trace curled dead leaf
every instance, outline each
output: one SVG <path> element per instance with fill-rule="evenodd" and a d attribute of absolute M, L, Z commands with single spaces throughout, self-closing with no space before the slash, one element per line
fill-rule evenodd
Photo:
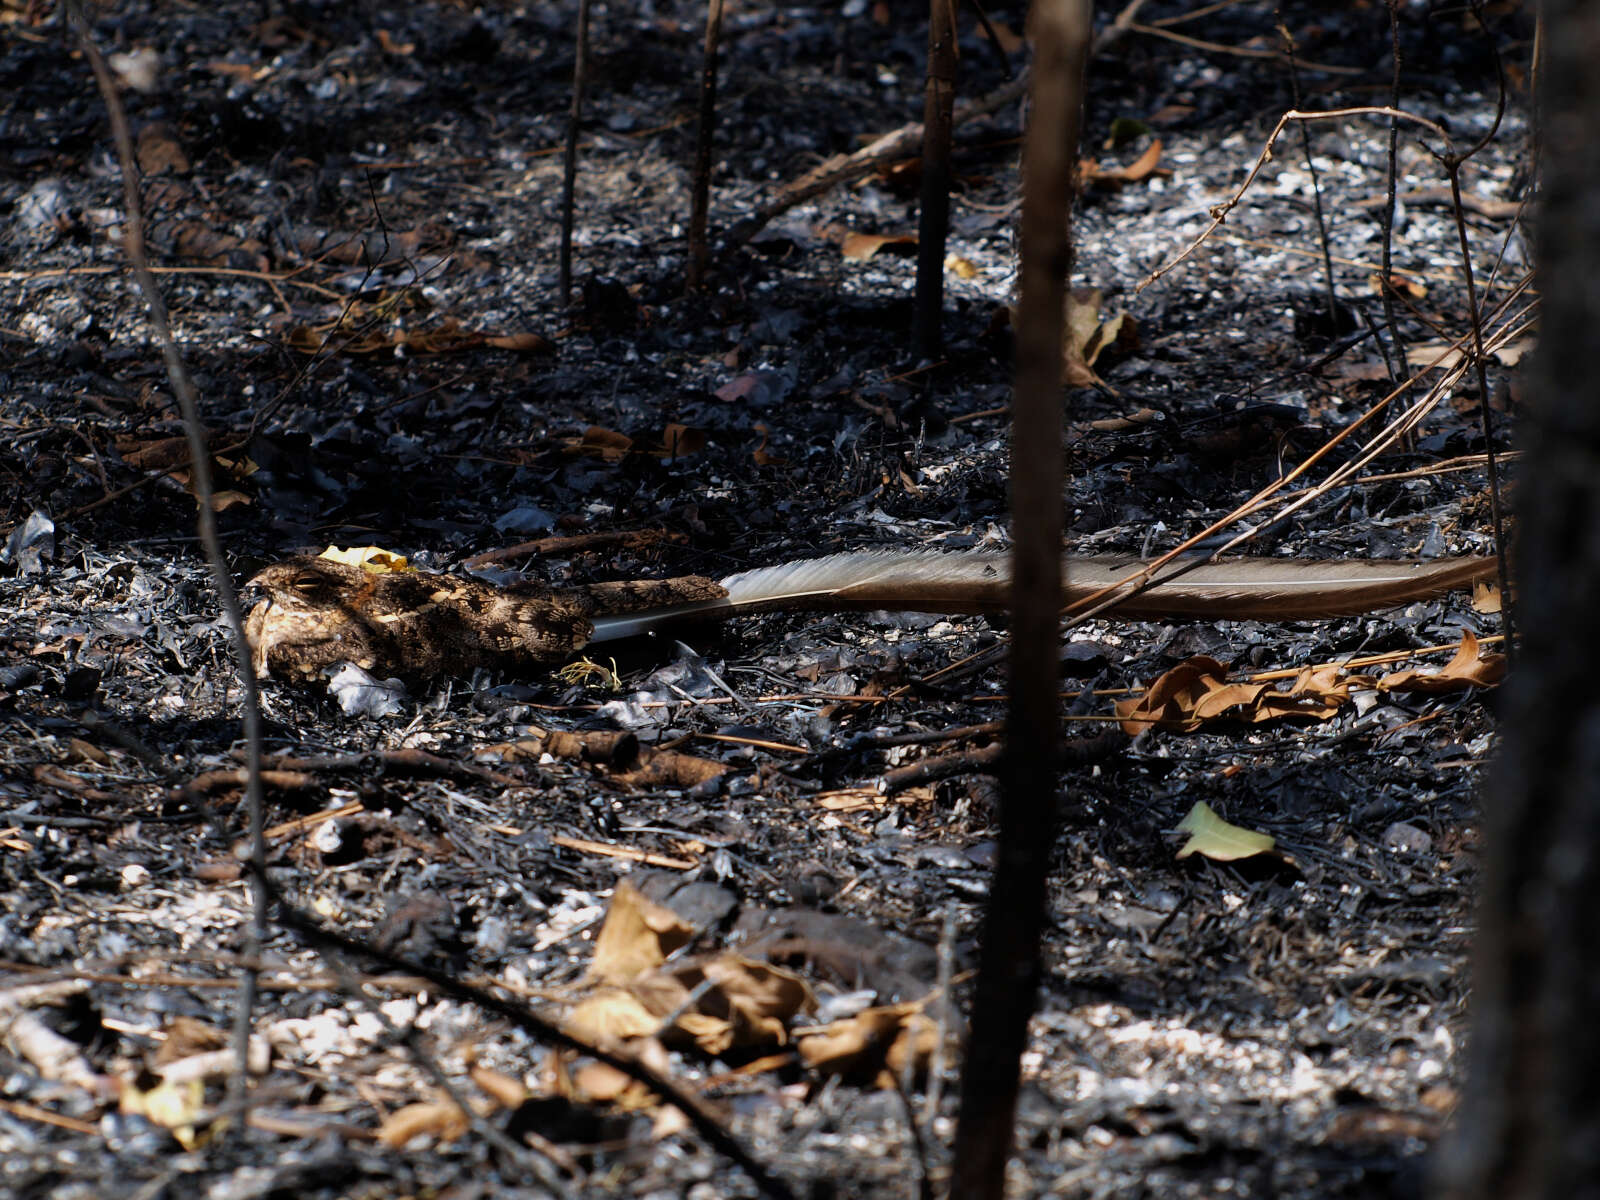
<path fill-rule="evenodd" d="M 1164 420 L 1164 413 L 1144 406 L 1124 416 L 1097 420 L 1088 422 L 1088 428 L 1100 432 L 1122 432 L 1138 429 Z"/>
<path fill-rule="evenodd" d="M 1137 323 L 1125 313 L 1118 313 L 1102 321 L 1100 314 L 1104 298 L 1099 288 L 1073 288 L 1066 298 L 1064 316 L 1062 383 L 1068 387 L 1105 386 L 1094 369 L 1096 363 L 1107 350 L 1114 347 L 1125 354 L 1137 347 Z"/>
<path fill-rule="evenodd" d="M 668 423 L 664 429 L 662 453 L 669 458 L 677 458 L 697 453 L 705 447 L 707 440 L 706 430 L 677 423 Z"/>
<path fill-rule="evenodd" d="M 475 1084 L 499 1107 L 505 1109 L 514 1109 L 526 1101 L 530 1095 L 528 1089 L 518 1080 L 487 1066 L 476 1064 L 471 1067 L 470 1076 Z"/>
<path fill-rule="evenodd" d="M 1471 687 L 1494 687 L 1504 679 L 1507 661 L 1503 654 L 1483 651 L 1475 635 L 1468 631 L 1463 631 L 1461 643 L 1451 661 L 1439 670 L 1408 669 L 1384 675 L 1377 683 L 1379 690 L 1440 694 L 1465 690 Z"/>
<path fill-rule="evenodd" d="M 848 260 L 861 261 L 869 260 L 882 250 L 891 249 L 904 253 L 916 247 L 918 240 L 916 234 L 883 235 L 847 231 L 841 239 L 842 256 Z"/>
<path fill-rule="evenodd" d="M 915 1075 L 924 1073 L 938 1044 L 938 1025 L 922 1011 L 923 1001 L 867 1009 L 848 1019 L 797 1032 L 797 1047 L 803 1063 L 818 1071 L 851 1079 L 871 1079 L 879 1088 L 894 1088 L 908 1064 Z"/>
<path fill-rule="evenodd" d="M 1157 173 L 1171 175 L 1171 170 L 1158 168 L 1164 146 L 1160 139 L 1155 139 L 1133 163 L 1123 167 L 1103 167 L 1093 160 L 1081 160 L 1079 166 L 1079 184 L 1109 187 L 1119 187 L 1126 184 L 1140 182 Z"/>
<path fill-rule="evenodd" d="M 788 462 L 786 458 L 771 453 L 766 449 L 769 438 L 769 429 L 765 424 L 757 423 L 751 427 L 762 437 L 760 443 L 752 452 L 752 460 L 759 466 L 780 466 Z"/>
<path fill-rule="evenodd" d="M 399 1149 L 417 1137 L 429 1134 L 441 1141 L 452 1141 L 464 1135 L 470 1126 L 470 1119 L 467 1113 L 453 1102 L 448 1100 L 420 1102 L 408 1105 L 390 1114 L 380 1127 L 376 1136 L 379 1143 L 392 1149 Z"/>
<path fill-rule="evenodd" d="M 1303 668 L 1287 686 L 1280 689 L 1271 681 L 1228 681 L 1223 665 L 1210 657 L 1196 656 L 1182 662 L 1157 679 L 1143 696 L 1116 702 L 1115 710 L 1125 732 L 1134 736 L 1153 725 L 1191 731 L 1209 721 L 1227 719 L 1258 723 L 1287 718 L 1327 720 L 1350 702 L 1351 689 L 1376 686 L 1370 677 L 1347 674 L 1335 664 Z"/>
<path fill-rule="evenodd" d="M 547 353 L 554 350 L 554 344 L 539 334 L 529 331 L 510 334 L 489 336 L 485 338 L 486 344 L 492 347 L 520 353 Z"/>
<path fill-rule="evenodd" d="M 610 987 L 594 992 L 577 1004 L 567 1016 L 565 1024 L 575 1035 L 595 1045 L 615 1045 L 630 1039 L 654 1036 L 662 1021 L 633 991 L 618 987 Z"/>
<path fill-rule="evenodd" d="M 688 942 L 695 930 L 669 908 L 648 900 L 631 881 L 623 880 L 617 886 L 595 946 L 595 952 L 586 978 L 593 982 L 623 984 L 661 965 L 672 952 Z"/>

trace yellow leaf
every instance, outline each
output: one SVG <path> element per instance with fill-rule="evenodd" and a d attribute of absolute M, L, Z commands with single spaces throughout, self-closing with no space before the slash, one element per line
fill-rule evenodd
<path fill-rule="evenodd" d="M 203 1106 L 204 1084 L 198 1078 L 174 1084 L 163 1080 L 147 1091 L 142 1091 L 132 1082 L 122 1089 L 120 1107 L 123 1113 L 142 1115 L 155 1124 L 165 1127 L 185 1149 L 193 1150 L 198 1143 L 195 1125 Z"/>
<path fill-rule="evenodd" d="M 1238 827 L 1222 820 L 1206 803 L 1197 801 L 1177 827 L 1178 831 L 1191 835 L 1176 855 L 1181 859 L 1197 852 L 1216 861 L 1231 861 L 1253 856 L 1271 850 L 1276 842 L 1272 836 Z"/>
<path fill-rule="evenodd" d="M 944 265 L 947 271 L 964 280 L 969 280 L 976 277 L 979 273 L 978 267 L 968 259 L 959 255 L 951 254 L 946 257 Z"/>
<path fill-rule="evenodd" d="M 319 557 L 349 565 L 359 566 L 374 574 L 404 571 L 409 569 L 407 557 L 375 546 L 355 547 L 344 549 L 329 545 Z"/>

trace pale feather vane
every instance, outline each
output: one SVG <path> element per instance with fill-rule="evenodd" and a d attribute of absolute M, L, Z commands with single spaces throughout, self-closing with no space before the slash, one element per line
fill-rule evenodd
<path fill-rule="evenodd" d="M 1134 592 L 1146 564 L 1130 557 L 1064 558 L 1064 606 L 1081 605 L 1106 588 L 1122 588 L 1105 613 L 1129 619 L 1171 618 L 1294 620 L 1358 614 L 1424 599 L 1492 577 L 1496 560 L 1479 557 L 1418 562 L 1358 560 L 1321 561 L 1250 558 L 1202 564 L 1171 563 L 1159 574 L 1175 576 Z M 796 561 L 732 575 L 720 581 L 726 597 L 621 616 L 595 618 L 591 641 L 612 640 L 654 630 L 689 616 L 726 617 L 758 611 L 917 611 L 954 614 L 1004 611 L 1009 601 L 1009 557 L 992 552 L 864 551 Z"/>

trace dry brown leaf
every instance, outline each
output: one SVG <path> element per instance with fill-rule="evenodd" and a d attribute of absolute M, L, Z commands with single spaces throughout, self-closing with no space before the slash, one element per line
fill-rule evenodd
<path fill-rule="evenodd" d="M 765 424 L 757 423 L 751 427 L 762 437 L 760 443 L 752 452 L 752 460 L 759 466 L 780 466 L 786 464 L 787 458 L 770 453 L 766 448 L 769 438 L 769 429 Z"/>
<path fill-rule="evenodd" d="M 678 423 L 668 423 L 663 434 L 663 454 L 669 458 L 677 458 L 697 453 L 705 447 L 707 440 L 707 432 L 702 428 L 692 427 Z"/>
<path fill-rule="evenodd" d="M 531 330 L 512 334 L 487 336 L 484 341 L 491 347 L 524 353 L 547 353 L 553 351 L 555 347 L 549 340 Z"/>
<path fill-rule="evenodd" d="M 414 1138 L 423 1135 L 430 1135 L 441 1141 L 453 1141 L 466 1133 L 470 1126 L 469 1115 L 453 1102 L 445 1100 L 413 1103 L 392 1113 L 381 1125 L 376 1136 L 379 1143 L 392 1149 L 402 1148 Z"/>
<path fill-rule="evenodd" d="M 1468 631 L 1463 631 L 1461 644 L 1450 662 L 1436 672 L 1413 668 L 1391 673 L 1382 677 L 1376 685 L 1380 690 L 1439 694 L 1465 690 L 1471 687 L 1494 687 L 1503 680 L 1506 670 L 1506 660 L 1503 654 L 1482 651 L 1475 635 Z"/>
<path fill-rule="evenodd" d="M 856 1079 L 871 1079 L 881 1088 L 895 1087 L 910 1058 L 914 1073 L 924 1073 L 938 1043 L 938 1025 L 923 1013 L 921 1001 L 864 1010 L 852 1018 L 797 1032 L 797 1048 L 804 1064 L 821 1072 Z"/>
<path fill-rule="evenodd" d="M 572 1069 L 570 1076 L 574 1099 L 598 1103 L 609 1103 L 623 1096 L 635 1081 L 622 1071 L 601 1062 L 587 1061 Z"/>
<path fill-rule="evenodd" d="M 1227 669 L 1219 662 L 1206 656 L 1193 656 L 1156 678 L 1143 696 L 1116 702 L 1114 708 L 1125 732 L 1133 737 L 1153 725 L 1173 726 L 1192 730 L 1199 724 L 1191 717 L 1195 706 L 1206 696 L 1223 684 Z"/>
<path fill-rule="evenodd" d="M 214 512 L 222 512 L 234 507 L 253 503 L 252 497 L 236 490 L 224 489 L 215 489 L 210 496 L 210 506 Z M 185 468 L 169 472 L 170 476 L 184 487 L 190 494 L 194 495 L 194 485 L 192 472 Z M 221 461 L 213 459 L 219 469 L 216 473 L 219 479 L 227 474 L 226 469 Z M 250 470 L 254 471 L 254 465 L 250 463 Z"/>
<path fill-rule="evenodd" d="M 885 807 L 886 798 L 873 787 L 843 789 L 820 793 L 814 795 L 814 803 L 822 809 L 837 812 L 854 812 Z"/>
<path fill-rule="evenodd" d="M 470 1076 L 476 1085 L 499 1107 L 505 1109 L 515 1109 L 529 1098 L 530 1092 L 520 1081 L 494 1069 L 478 1064 L 471 1067 Z"/>
<path fill-rule="evenodd" d="M 1123 184 L 1141 182 L 1159 170 L 1163 174 L 1170 174 L 1169 170 L 1159 169 L 1158 165 L 1163 151 L 1163 142 L 1156 138 L 1135 162 L 1124 167 L 1103 167 L 1094 160 L 1081 160 L 1079 166 L 1080 183 L 1115 187 Z"/>
<path fill-rule="evenodd" d="M 186 175 L 190 173 L 191 164 L 169 125 L 164 122 L 158 121 L 146 125 L 140 132 L 137 139 L 136 156 L 141 173 L 147 177 L 165 174 Z"/>
<path fill-rule="evenodd" d="M 1264 683 L 1223 682 L 1204 679 L 1203 683 L 1206 688 L 1203 694 L 1197 695 L 1193 705 L 1185 715 L 1195 724 L 1220 718 L 1238 708 L 1248 721 L 1250 711 L 1271 685 Z"/>
<path fill-rule="evenodd" d="M 707 998 L 714 1004 L 726 1004 L 733 1046 L 772 1044 L 781 1046 L 787 1043 L 787 1025 L 796 1015 L 814 1008 L 814 999 L 807 983 L 797 974 L 784 968 L 731 953 L 723 953 L 699 966 L 698 973 L 714 985 Z M 701 1008 L 712 1007 L 702 1000 Z"/>
<path fill-rule="evenodd" d="M 593 1061 L 586 1061 L 570 1071 L 564 1095 L 580 1103 L 607 1103 L 628 1111 L 651 1110 L 659 1105 L 659 1097 L 654 1091 L 617 1068 Z M 671 1063 L 668 1051 L 657 1039 L 646 1036 L 627 1045 L 625 1052 L 663 1077 L 671 1075 Z"/>
<path fill-rule="evenodd" d="M 485 343 L 485 335 L 464 328 L 457 319 L 450 317 L 431 330 L 408 331 L 402 330 L 393 335 L 393 341 L 414 353 L 427 354 L 453 353 L 479 347 Z"/>
<path fill-rule="evenodd" d="M 1421 281 L 1397 272 L 1393 272 L 1388 276 L 1389 290 L 1393 293 L 1415 302 L 1419 302 L 1427 297 L 1427 287 Z M 1368 286 L 1375 294 L 1383 295 L 1383 275 L 1377 271 L 1368 276 Z"/>
<path fill-rule="evenodd" d="M 342 549 L 330 544 L 318 557 L 362 568 L 372 574 L 394 573 L 410 570 L 408 559 L 404 556 L 374 545 Z"/>
<path fill-rule="evenodd" d="M 252 498 L 245 494 L 236 490 L 213 491 L 210 498 L 210 506 L 214 512 L 222 512 L 237 506 L 247 506 L 254 502 Z"/>
<path fill-rule="evenodd" d="M 1374 687 L 1373 681 L 1366 676 L 1348 675 L 1333 664 L 1303 668 L 1287 688 L 1279 691 L 1271 682 L 1231 682 L 1226 679 L 1226 669 L 1214 659 L 1198 655 L 1177 665 L 1155 681 L 1144 696 L 1117 702 L 1115 709 L 1125 731 L 1134 736 L 1154 723 L 1190 732 L 1209 720 L 1227 719 L 1258 723 L 1287 718 L 1327 720 L 1349 703 L 1351 687 Z"/>
<path fill-rule="evenodd" d="M 1131 164 L 1120 172 L 1120 178 L 1126 182 L 1140 182 L 1156 172 L 1163 150 L 1163 142 L 1156 138 L 1147 149 Z"/>
<path fill-rule="evenodd" d="M 703 960 L 692 960 L 667 971 L 656 971 L 631 979 L 626 990 L 642 1011 L 648 1013 L 658 1022 L 675 1015 L 671 1028 L 659 1032 L 673 1041 L 692 1041 L 705 1055 L 718 1056 L 735 1047 L 786 1045 L 789 1022 L 800 1012 L 810 1011 L 815 1003 L 808 985 L 796 974 L 778 966 L 724 952 Z"/>
<path fill-rule="evenodd" d="M 408 56 L 414 53 L 416 43 L 410 42 L 401 43 L 396 41 L 393 35 L 384 29 L 377 29 L 376 36 L 380 47 L 384 53 L 397 56 Z"/>
<path fill-rule="evenodd" d="M 1104 295 L 1099 288 L 1072 288 L 1066 299 L 1064 317 L 1062 383 L 1068 387 L 1105 386 L 1094 370 L 1094 365 L 1104 351 L 1114 345 L 1130 350 L 1137 342 L 1136 322 L 1122 312 L 1102 321 L 1100 315 Z"/>
<path fill-rule="evenodd" d="M 1119 312 L 1099 323 L 1082 348 L 1083 358 L 1092 368 L 1106 350 L 1114 347 L 1123 355 L 1137 348 L 1138 340 L 1137 321 L 1126 313 Z"/>
<path fill-rule="evenodd" d="M 1164 413 L 1147 407 L 1143 407 L 1122 417 L 1102 419 L 1088 422 L 1087 428 L 1100 432 L 1120 432 L 1139 429 L 1164 419 Z"/>
<path fill-rule="evenodd" d="M 617 431 L 591 425 L 574 445 L 569 439 L 568 445 L 578 452 L 610 462 L 621 461 L 635 445 L 633 439 Z"/>
<path fill-rule="evenodd" d="M 621 988 L 606 988 L 590 995 L 577 1004 L 567 1016 L 565 1025 L 577 1036 L 595 1045 L 614 1045 L 628 1039 L 653 1036 L 661 1023 L 660 1015 L 652 1012 L 632 991 Z"/>
<path fill-rule="evenodd" d="M 1168 104 L 1157 110 L 1146 118 L 1147 123 L 1153 125 L 1164 125 L 1173 124 L 1186 118 L 1195 112 L 1195 107 L 1191 105 L 1177 104 Z"/>
<path fill-rule="evenodd" d="M 841 243 L 842 256 L 848 260 L 867 261 L 886 248 L 897 249 L 904 253 L 907 248 L 915 248 L 918 240 L 916 234 L 885 235 L 860 233 L 854 230 L 844 234 Z"/>
<path fill-rule="evenodd" d="M 670 909 L 647 899 L 631 881 L 623 880 L 617 885 L 604 923 L 597 939 L 587 979 L 599 983 L 624 984 L 661 965 L 669 954 L 689 941 L 695 930 Z"/>

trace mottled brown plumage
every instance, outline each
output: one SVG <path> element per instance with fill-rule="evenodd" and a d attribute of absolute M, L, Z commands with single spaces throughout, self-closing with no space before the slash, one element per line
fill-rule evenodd
<path fill-rule="evenodd" d="M 420 571 L 376 572 L 322 558 L 301 558 L 270 566 L 252 578 L 246 588 L 262 596 L 246 617 L 246 627 L 257 675 L 314 680 L 329 666 L 349 661 L 374 674 L 417 677 L 466 673 L 479 666 L 513 670 L 564 661 L 582 648 L 592 635 L 592 618 L 723 596 L 721 586 L 702 578 L 596 584 L 557 591 L 530 583 L 501 588 L 476 580 Z"/>

